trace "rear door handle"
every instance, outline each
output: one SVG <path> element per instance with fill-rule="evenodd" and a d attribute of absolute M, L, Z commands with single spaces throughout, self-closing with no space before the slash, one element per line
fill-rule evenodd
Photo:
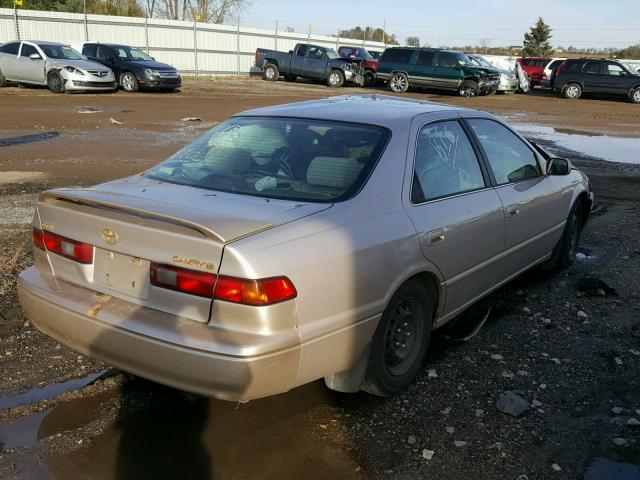
<path fill-rule="evenodd" d="M 519 206 L 517 205 L 512 205 L 507 208 L 507 214 L 509 217 L 513 217 L 519 214 L 520 212 Z"/>
<path fill-rule="evenodd" d="M 430 245 L 433 245 L 441 242 L 445 240 L 445 232 L 444 228 L 440 228 L 429 232 L 427 234 L 427 240 Z"/>

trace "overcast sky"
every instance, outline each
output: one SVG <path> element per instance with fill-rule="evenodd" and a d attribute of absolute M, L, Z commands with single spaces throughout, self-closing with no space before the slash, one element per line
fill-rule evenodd
<path fill-rule="evenodd" d="M 531 0 L 527 1 L 481 0 L 434 1 L 416 0 L 372 0 L 367 2 L 354 0 L 253 0 L 253 4 L 241 16 L 242 25 L 264 28 L 274 28 L 275 21 L 279 20 L 280 30 L 289 25 L 294 27 L 296 32 L 305 32 L 311 23 L 313 33 L 331 35 L 342 29 L 358 25 L 382 26 L 385 19 L 388 33 L 395 33 L 402 43 L 407 36 L 414 35 L 433 46 L 446 45 L 475 45 L 488 38 L 490 46 L 520 45 L 524 34 L 540 15 L 553 29 L 552 45 L 557 46 L 596 47 L 622 47 L 640 42 L 640 0 Z"/>

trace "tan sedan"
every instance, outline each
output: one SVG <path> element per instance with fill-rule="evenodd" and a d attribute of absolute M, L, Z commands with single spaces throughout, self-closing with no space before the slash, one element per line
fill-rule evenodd
<path fill-rule="evenodd" d="M 41 331 L 81 353 L 105 361 L 130 372 L 174 387 L 231 400 L 246 400 L 275 394 L 323 377 L 329 387 L 343 391 L 365 390 L 378 395 L 391 395 L 410 385 L 424 362 L 431 333 L 496 288 L 536 265 L 567 267 L 574 261 L 580 231 L 593 201 L 588 179 L 565 160 L 551 158 L 495 117 L 482 112 L 426 102 L 383 96 L 347 96 L 252 110 L 232 117 L 154 168 L 142 174 L 88 188 L 50 190 L 40 195 L 34 222 L 35 265 L 19 275 L 19 298 L 30 319 Z"/>

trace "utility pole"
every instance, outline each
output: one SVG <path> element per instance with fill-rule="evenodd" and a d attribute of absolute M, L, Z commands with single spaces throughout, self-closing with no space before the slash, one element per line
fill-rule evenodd
<path fill-rule="evenodd" d="M 86 0 L 83 0 L 84 23 L 85 37 L 85 41 L 89 42 L 88 27 L 87 11 L 86 6 Z"/>
<path fill-rule="evenodd" d="M 384 47 L 386 50 L 386 20 L 387 19 L 383 20 L 383 41 Z"/>
<path fill-rule="evenodd" d="M 22 0 L 14 0 L 14 19 L 16 35 L 17 40 L 20 40 L 20 33 L 18 19 L 17 8 L 18 4 L 22 6 Z"/>

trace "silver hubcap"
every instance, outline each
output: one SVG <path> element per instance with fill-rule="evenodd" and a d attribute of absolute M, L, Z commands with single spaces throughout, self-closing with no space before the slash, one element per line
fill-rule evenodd
<path fill-rule="evenodd" d="M 337 85 L 339 82 L 339 75 L 336 73 L 332 73 L 329 78 L 329 81 L 331 85 Z"/>
<path fill-rule="evenodd" d="M 571 97 L 577 97 L 579 91 L 577 86 L 569 86 L 567 89 L 567 95 Z"/>
<path fill-rule="evenodd" d="M 134 84 L 135 80 L 134 79 L 131 75 L 127 74 L 123 77 L 122 81 L 123 87 L 127 90 L 131 90 L 134 88 Z"/>
<path fill-rule="evenodd" d="M 406 81 L 404 76 L 399 75 L 392 77 L 391 84 L 391 88 L 393 91 L 400 92 L 404 90 L 406 86 Z"/>
<path fill-rule="evenodd" d="M 273 68 L 267 68 L 266 72 L 265 70 L 266 77 L 270 79 L 274 78 L 275 74 L 275 70 L 274 72 Z"/>
<path fill-rule="evenodd" d="M 461 88 L 461 95 L 467 97 L 472 97 L 476 95 L 476 90 L 473 88 L 469 86 L 468 86 Z"/>
<path fill-rule="evenodd" d="M 633 97 L 634 101 L 640 103 L 640 89 L 636 89 L 633 95 Z"/>

